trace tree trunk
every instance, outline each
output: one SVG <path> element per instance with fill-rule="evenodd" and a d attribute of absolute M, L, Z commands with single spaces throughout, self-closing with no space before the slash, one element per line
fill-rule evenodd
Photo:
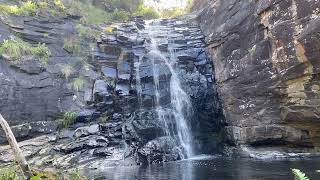
<path fill-rule="evenodd" d="M 13 150 L 14 156 L 17 162 L 21 168 L 25 177 L 29 178 L 28 179 L 32 177 L 32 173 L 26 160 L 22 153 L 21 149 L 20 149 L 16 140 L 7 122 L 0 113 L 0 124 L 3 130 L 12 149 Z"/>

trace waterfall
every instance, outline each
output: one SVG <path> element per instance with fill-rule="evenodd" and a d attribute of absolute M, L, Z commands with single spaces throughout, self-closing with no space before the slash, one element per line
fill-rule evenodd
<path fill-rule="evenodd" d="M 177 147 L 180 147 L 181 154 L 184 159 L 193 156 L 192 140 L 192 136 L 191 131 L 189 125 L 190 118 L 192 114 L 192 106 L 189 95 L 182 89 L 181 84 L 179 77 L 179 73 L 177 68 L 177 59 L 175 55 L 175 50 L 169 38 L 171 33 L 169 29 L 164 26 L 159 25 L 155 23 L 153 24 L 149 24 L 146 26 L 145 33 L 149 35 L 150 40 L 149 44 L 150 46 L 150 50 L 149 54 L 152 67 L 155 95 L 155 106 L 160 123 L 161 123 L 166 135 L 171 137 L 176 140 Z M 161 66 L 165 66 L 169 71 L 171 75 L 170 80 L 168 91 L 170 92 L 170 105 L 171 106 L 167 107 L 161 103 L 160 72 Z M 159 40 L 168 42 L 168 52 L 164 53 L 160 51 L 158 47 L 160 44 Z M 171 128 L 171 124 L 174 124 L 174 129 Z M 173 120 L 173 123 L 169 122 Z"/>
<path fill-rule="evenodd" d="M 138 59 L 137 63 L 136 61 L 135 64 L 135 69 L 136 73 L 135 71 L 136 78 L 135 76 L 136 80 L 136 87 L 138 98 L 139 104 L 141 108 L 142 103 L 141 100 L 142 91 L 141 82 L 140 71 L 140 67 L 143 56 L 139 56 Z"/>

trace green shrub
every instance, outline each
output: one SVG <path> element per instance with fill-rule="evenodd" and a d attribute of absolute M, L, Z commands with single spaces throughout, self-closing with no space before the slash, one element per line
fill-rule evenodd
<path fill-rule="evenodd" d="M 43 43 L 44 44 L 39 43 L 36 47 L 31 48 L 31 53 L 32 55 L 36 55 L 40 60 L 43 64 L 47 64 L 48 62 L 49 57 L 51 56 L 51 52 L 47 46 Z"/>
<path fill-rule="evenodd" d="M 67 14 L 69 14 L 75 16 L 79 16 L 81 17 L 80 21 L 84 24 L 100 24 L 111 20 L 111 14 L 99 8 L 94 6 L 88 2 L 87 1 L 73 0 L 67 0 L 65 4 Z"/>
<path fill-rule="evenodd" d="M 140 5 L 137 10 L 132 14 L 135 16 L 142 16 L 146 19 L 155 19 L 160 18 L 160 14 L 154 9 L 150 7 L 147 7 L 143 5 Z"/>
<path fill-rule="evenodd" d="M 91 39 L 95 39 L 99 36 L 100 32 L 94 29 L 81 24 L 77 24 L 79 25 L 76 25 L 76 29 L 78 33 L 79 36 L 85 38 Z"/>
<path fill-rule="evenodd" d="M 58 172 L 54 171 L 50 171 L 40 172 L 33 170 L 32 169 L 34 176 L 29 179 L 32 180 L 40 180 L 44 179 L 53 180 L 86 180 L 88 179 L 84 176 L 82 176 L 79 170 L 75 170 L 68 173 L 64 173 L 59 171 Z M 9 166 L 5 168 L 1 168 L 0 171 L 0 180 L 23 180 L 22 173 L 19 167 L 12 165 L 14 166 Z"/>
<path fill-rule="evenodd" d="M 0 180 L 16 180 L 20 179 L 17 174 L 16 172 L 16 168 L 14 167 L 10 167 L 2 169 L 0 171 Z"/>
<path fill-rule="evenodd" d="M 0 4 L 0 12 L 12 14 L 19 15 L 35 15 L 37 11 L 38 7 L 36 4 L 31 1 L 26 1 L 28 2 L 23 2 L 21 6 L 20 7 L 16 5 L 12 5 Z"/>
<path fill-rule="evenodd" d="M 305 174 L 306 173 L 304 173 L 298 169 L 292 169 L 293 175 L 294 173 L 295 180 L 309 180 L 308 176 L 307 178 Z"/>
<path fill-rule="evenodd" d="M 112 14 L 112 20 L 117 21 L 128 21 L 129 19 L 130 13 L 123 10 L 120 10 L 116 9 Z"/>
<path fill-rule="evenodd" d="M 65 8 L 64 4 L 60 1 L 62 0 L 54 0 L 54 5 L 59 8 L 59 9 L 64 10 Z"/>
<path fill-rule="evenodd" d="M 69 127 L 75 123 L 77 117 L 77 113 L 75 112 L 71 112 L 71 111 L 69 112 L 65 112 L 64 116 L 63 117 L 63 124 L 64 128 L 68 128 Z"/>
<path fill-rule="evenodd" d="M 75 37 L 71 37 L 73 38 L 68 38 L 64 40 L 64 43 L 63 48 L 70 53 L 79 53 L 81 49 L 79 40 Z"/>
<path fill-rule="evenodd" d="M 39 43 L 38 45 L 34 46 L 17 38 L 14 40 L 11 39 L 5 40 L 0 44 L 0 54 L 6 56 L 7 56 L 12 60 L 20 60 L 23 56 L 27 56 L 32 55 L 38 57 L 43 63 L 47 63 L 48 59 L 51 55 L 51 53 L 48 47 L 44 44 Z"/>
<path fill-rule="evenodd" d="M 78 91 L 82 90 L 84 87 L 85 83 L 85 79 L 82 77 L 77 77 L 79 78 L 75 78 L 72 82 L 72 86 L 73 90 Z"/>

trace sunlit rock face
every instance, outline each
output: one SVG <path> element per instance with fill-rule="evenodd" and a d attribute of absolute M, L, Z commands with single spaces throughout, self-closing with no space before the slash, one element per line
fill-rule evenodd
<path fill-rule="evenodd" d="M 222 100 L 227 125 L 225 130 L 228 143 L 232 145 L 248 145 L 256 148 L 263 147 L 270 147 L 288 152 L 316 152 L 319 146 L 320 104 L 320 79 L 320 39 L 319 35 L 320 27 L 319 9 L 320 5 L 318 1 L 297 0 L 270 0 L 248 1 L 220 0 L 200 0 L 194 3 L 194 11 L 198 12 L 198 21 L 206 37 L 212 59 L 214 64 L 219 93 Z"/>

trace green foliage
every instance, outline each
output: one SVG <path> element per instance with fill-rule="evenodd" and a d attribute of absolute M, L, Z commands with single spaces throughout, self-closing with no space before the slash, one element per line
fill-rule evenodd
<path fill-rule="evenodd" d="M 84 26 L 86 25 L 79 24 L 77 26 L 76 24 L 76 29 L 78 33 L 79 36 L 83 38 L 94 39 L 96 39 L 98 37 L 99 33 L 100 32 L 90 27 Z"/>
<path fill-rule="evenodd" d="M 308 176 L 307 178 L 305 174 L 306 173 L 304 173 L 298 169 L 292 169 L 293 175 L 294 173 L 295 180 L 309 180 Z"/>
<path fill-rule="evenodd" d="M 45 174 L 40 172 L 41 173 L 38 173 L 34 176 L 29 179 L 31 180 L 40 180 L 45 177 Z"/>
<path fill-rule="evenodd" d="M 73 90 L 78 91 L 82 90 L 84 88 L 85 80 L 83 77 L 77 77 L 79 78 L 75 78 L 72 82 L 72 86 Z"/>
<path fill-rule="evenodd" d="M 120 10 L 116 9 L 116 11 L 115 9 L 111 15 L 112 16 L 112 20 L 117 21 L 128 21 L 129 19 L 130 13 L 126 11 L 122 10 Z"/>
<path fill-rule="evenodd" d="M 108 118 L 110 117 L 105 114 L 103 114 L 99 117 L 98 121 L 103 124 L 108 122 L 110 118 Z"/>
<path fill-rule="evenodd" d="M 10 167 L 2 169 L 0 171 L 0 180 L 18 180 L 20 179 L 17 174 L 16 172 L 16 168 L 14 167 Z"/>
<path fill-rule="evenodd" d="M 79 41 L 76 37 L 70 37 L 72 38 L 68 38 L 64 40 L 64 43 L 63 48 L 70 53 L 79 53 L 81 49 L 81 47 Z"/>
<path fill-rule="evenodd" d="M 54 5 L 61 9 L 62 10 L 66 9 L 65 8 L 64 4 L 60 1 L 62 0 L 54 0 Z"/>
<path fill-rule="evenodd" d="M 110 20 L 111 18 L 111 14 L 99 8 L 94 6 L 90 3 L 86 1 L 72 0 L 68 0 L 70 1 L 66 2 L 66 12 L 69 14 L 83 17 L 79 20 L 84 24 L 100 24 Z"/>
<path fill-rule="evenodd" d="M 12 5 L 0 4 L 0 12 L 12 14 L 19 15 L 35 15 L 37 11 L 38 8 L 36 4 L 31 1 L 26 1 L 28 2 L 23 2 L 21 6 L 20 7 L 16 5 Z"/>
<path fill-rule="evenodd" d="M 23 56 L 27 56 L 32 55 L 38 57 L 44 64 L 47 63 L 48 59 L 51 55 L 51 53 L 48 47 L 44 44 L 39 43 L 37 46 L 33 46 L 30 44 L 21 40 L 17 38 L 14 40 L 11 39 L 5 40 L 0 44 L 0 54 L 7 56 L 12 60 L 20 60 Z"/>
<path fill-rule="evenodd" d="M 51 52 L 47 46 L 43 43 L 44 44 L 39 43 L 36 47 L 31 48 L 31 53 L 32 55 L 36 55 L 40 60 L 43 64 L 47 64 L 48 60 L 51 55 Z"/>
<path fill-rule="evenodd" d="M 55 172 L 48 171 L 42 172 L 38 172 L 33 170 L 33 172 L 34 176 L 29 179 L 32 180 L 40 180 L 44 179 L 53 180 L 85 180 L 89 179 L 84 176 L 82 176 L 79 170 L 75 170 L 69 173 Z M 0 169 L 0 180 L 21 180 L 25 179 L 21 176 L 21 171 L 18 166 L 8 166 L 10 167 Z"/>
<path fill-rule="evenodd" d="M 71 112 L 66 112 L 63 117 L 63 124 L 64 128 L 67 128 L 75 123 L 77 117 L 77 113 L 75 112 L 69 111 Z"/>
<path fill-rule="evenodd" d="M 143 5 L 140 5 L 137 9 L 133 14 L 135 16 L 142 16 L 146 19 L 156 19 L 160 17 L 160 14 L 154 9 L 150 7 L 147 7 Z"/>

